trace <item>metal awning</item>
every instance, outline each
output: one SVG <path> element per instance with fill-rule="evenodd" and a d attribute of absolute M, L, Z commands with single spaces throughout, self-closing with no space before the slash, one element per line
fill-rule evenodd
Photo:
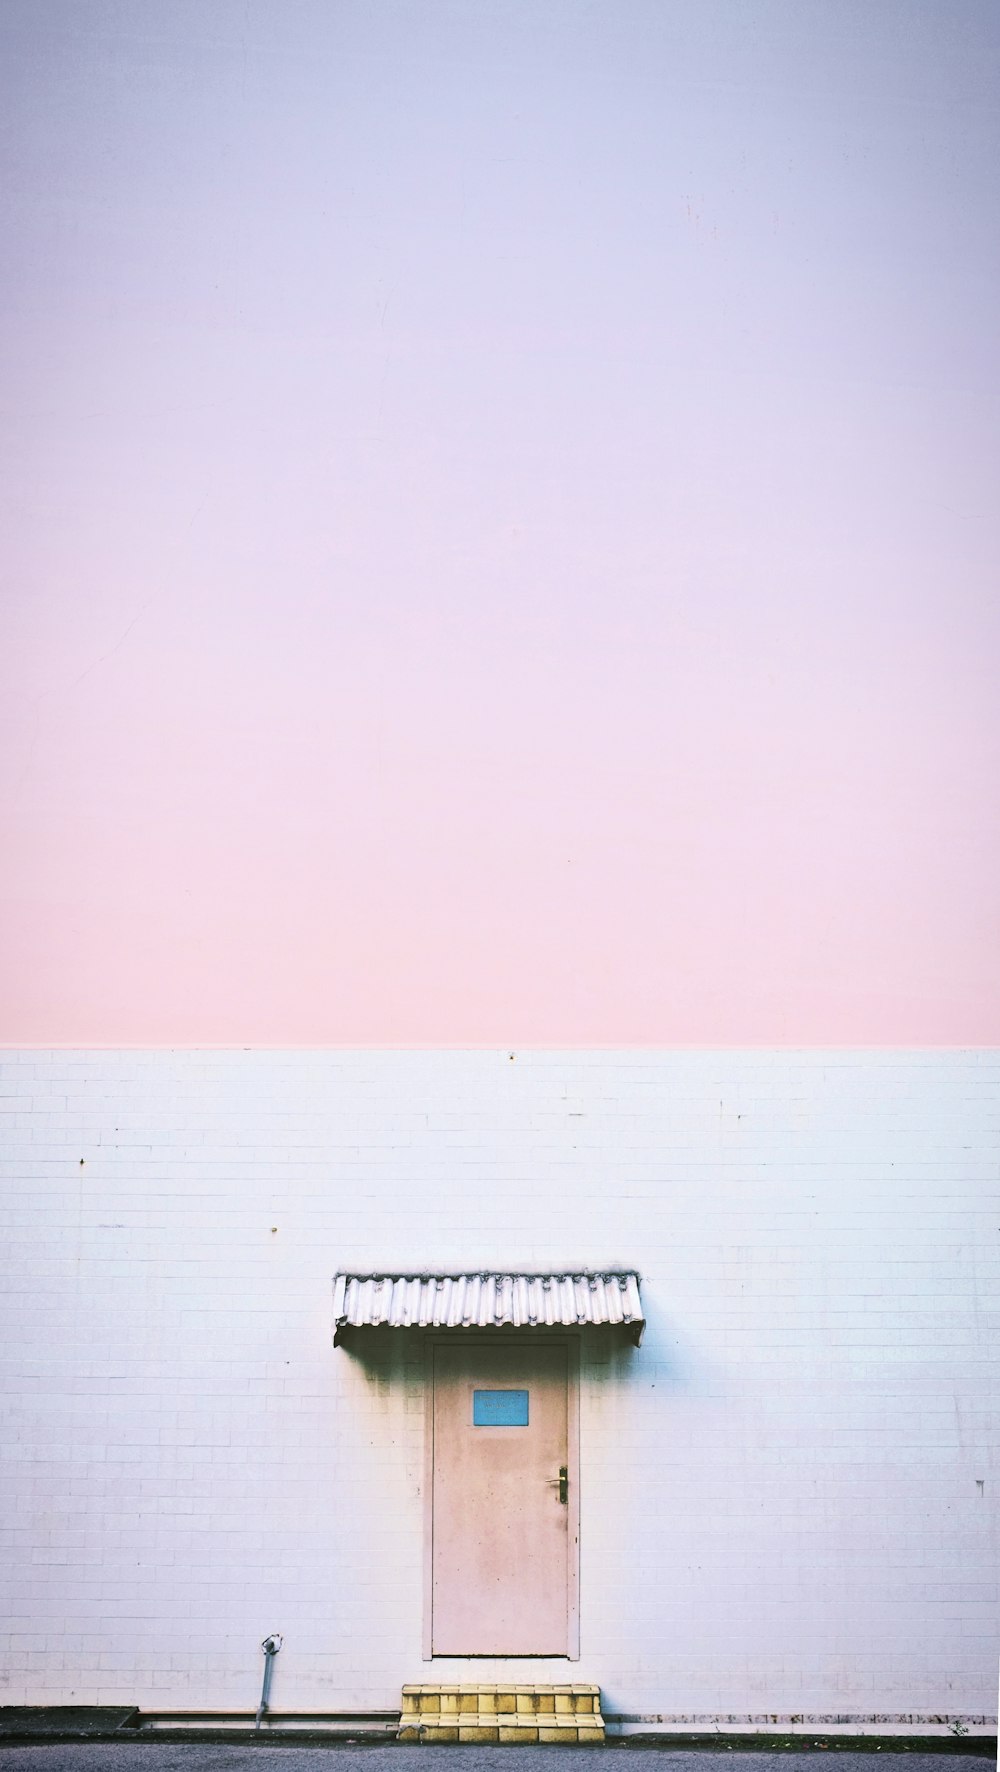
<path fill-rule="evenodd" d="M 381 1327 L 441 1330 L 611 1326 L 623 1327 L 638 1347 L 645 1325 L 637 1271 L 587 1271 L 541 1273 L 483 1272 L 459 1274 L 338 1274 L 334 1281 L 334 1344 L 340 1343 L 344 1330 Z"/>

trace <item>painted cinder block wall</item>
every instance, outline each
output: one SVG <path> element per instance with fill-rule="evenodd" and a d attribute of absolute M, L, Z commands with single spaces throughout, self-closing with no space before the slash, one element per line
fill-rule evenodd
<path fill-rule="evenodd" d="M 998 1052 L 254 1051 L 3 1053 L 5 1319 L 2 1344 L 5 1586 L 0 1702 L 133 1702 L 157 1708 L 251 1708 L 258 1697 L 263 1635 L 284 1633 L 271 1699 L 277 1709 L 391 1709 L 405 1680 L 518 1673 L 519 1663 L 421 1662 L 424 1373 L 420 1336 L 401 1336 L 390 1356 L 364 1364 L 330 1343 L 334 1270 L 634 1264 L 642 1271 L 649 1329 L 638 1352 L 606 1337 L 584 1345 L 581 1392 L 582 1656 L 569 1677 L 600 1682 L 608 1710 L 635 1715 L 993 1713 L 998 1642 L 995 1449 L 990 1429 L 1000 1227 L 997 1192 Z M 521 1664 L 522 1677 L 567 1678 L 562 1662 Z"/>

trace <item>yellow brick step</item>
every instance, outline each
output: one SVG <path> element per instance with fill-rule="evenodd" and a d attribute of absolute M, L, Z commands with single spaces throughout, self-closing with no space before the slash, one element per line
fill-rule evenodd
<path fill-rule="evenodd" d="M 461 1684 L 424 1684 L 404 1686 L 398 1740 L 438 1745 L 445 1742 L 520 1743 L 548 1742 L 553 1743 L 604 1742 L 605 1730 L 597 1684 L 535 1685 L 474 1682 Z"/>
<path fill-rule="evenodd" d="M 557 1745 L 604 1744 L 606 1737 L 602 1727 L 584 1726 L 562 1729 L 543 1726 L 523 1728 L 499 1725 L 494 1717 L 492 1726 L 461 1727 L 444 1725 L 400 1728 L 397 1741 L 422 1745 L 472 1744 L 525 1745 L 544 1744 Z"/>

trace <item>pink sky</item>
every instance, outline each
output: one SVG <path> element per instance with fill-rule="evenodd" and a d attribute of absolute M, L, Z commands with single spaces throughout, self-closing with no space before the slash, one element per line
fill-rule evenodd
<path fill-rule="evenodd" d="M 1000 1041 L 998 221 L 1000 18 L 993 2 L 802 0 L 281 0 L 35 0 L 6 5 L 0 22 L 4 117 L 2 807 L 0 1039 L 8 1043 L 990 1043 Z"/>

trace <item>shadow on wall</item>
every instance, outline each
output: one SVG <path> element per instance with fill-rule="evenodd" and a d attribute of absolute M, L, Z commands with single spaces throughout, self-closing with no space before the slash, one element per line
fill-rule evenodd
<path fill-rule="evenodd" d="M 386 1326 L 341 1329 L 334 1356 L 346 1355 L 363 1376 L 381 1389 L 386 1383 L 395 1380 L 406 1383 L 416 1366 L 423 1370 L 425 1339 L 424 1331 Z"/>
<path fill-rule="evenodd" d="M 579 1337 L 582 1378 L 625 1387 L 644 1381 L 694 1387 L 712 1375 L 712 1366 L 679 1329 L 656 1312 L 649 1312 L 643 1345 L 637 1347 L 619 1326 L 589 1325 L 574 1329 L 559 1325 L 528 1330 L 507 1326 L 486 1331 L 479 1329 L 442 1331 L 382 1326 L 355 1328 L 345 1326 L 340 1330 L 336 1353 L 347 1355 L 353 1366 L 381 1390 L 387 1382 L 411 1380 L 415 1370 L 424 1371 L 427 1340 L 461 1339 L 466 1336 L 482 1339 L 485 1333 L 499 1345 L 507 1338 L 547 1340 Z"/>

